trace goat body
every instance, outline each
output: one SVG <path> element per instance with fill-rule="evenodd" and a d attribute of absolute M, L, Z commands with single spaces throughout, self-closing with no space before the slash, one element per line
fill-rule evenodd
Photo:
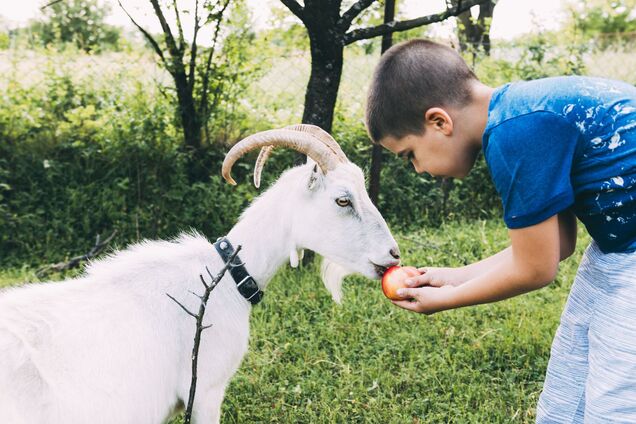
<path fill-rule="evenodd" d="M 195 329 L 194 320 L 165 295 L 170 294 L 191 310 L 198 310 L 199 300 L 189 292 L 202 293 L 199 277 L 207 267 L 212 271 L 221 269 L 223 263 L 212 245 L 201 235 L 190 233 L 171 241 L 144 241 L 90 265 L 82 277 L 62 282 L 37 284 L 4 290 L 0 295 L 0 424 L 122 424 L 157 424 L 169 417 L 176 406 L 187 401 L 190 386 L 192 345 Z M 381 217 L 366 196 L 363 174 L 355 165 L 348 164 L 321 176 L 312 165 L 297 167 L 288 171 L 246 210 L 228 236 L 233 245 L 243 247 L 239 256 L 262 290 L 281 265 L 300 248 L 310 248 L 338 263 L 352 265 L 353 270 L 373 278 L 379 277 L 373 265 L 390 260 L 389 251 L 397 247 Z M 250 304 L 238 291 L 230 273 L 226 274 L 211 294 L 203 324 L 212 326 L 203 333 L 199 354 L 197 394 L 192 415 L 195 423 L 218 423 L 224 390 L 248 349 Z M 351 206 L 339 207 L 333 199 L 345 195 L 351 198 Z"/>
<path fill-rule="evenodd" d="M 207 266 L 219 270 L 223 265 L 210 243 L 201 235 L 184 235 L 173 242 L 144 242 L 92 266 L 84 277 L 59 283 L 37 284 L 7 291 L 0 296 L 0 420 L 4 424 L 41 423 L 160 423 L 169 416 L 179 400 L 188 400 L 192 344 L 195 328 L 193 320 L 165 295 L 169 293 L 194 310 L 198 309 L 197 299 L 186 291 L 202 292 L 199 275 Z M 224 390 L 247 350 L 250 306 L 238 292 L 229 275 L 219 283 L 209 301 L 205 323 L 214 325 L 202 337 L 197 404 L 194 420 L 201 423 L 217 421 Z"/>

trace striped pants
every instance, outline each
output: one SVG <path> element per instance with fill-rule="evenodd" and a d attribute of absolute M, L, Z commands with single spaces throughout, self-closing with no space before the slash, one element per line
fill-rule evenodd
<path fill-rule="evenodd" d="M 537 408 L 537 423 L 636 423 L 636 253 L 617 253 L 603 254 L 593 242 L 587 249 L 579 268 L 553 343 L 544 386 Z"/>

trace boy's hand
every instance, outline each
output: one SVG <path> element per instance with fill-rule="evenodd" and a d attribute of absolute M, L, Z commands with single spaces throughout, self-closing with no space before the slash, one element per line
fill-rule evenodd
<path fill-rule="evenodd" d="M 416 284 L 425 284 L 425 287 L 411 287 L 398 290 L 397 295 L 406 299 L 392 302 L 396 305 L 405 309 L 426 314 L 430 314 L 440 311 L 465 306 L 492 302 L 505 299 L 543 287 L 555 278 L 560 258 L 564 256 L 564 251 L 572 249 L 564 249 L 562 245 L 559 218 L 557 214 L 542 222 L 528 227 L 508 230 L 512 246 L 496 254 L 479 262 L 459 268 L 421 268 L 424 274 L 411 278 L 416 280 Z"/>
<path fill-rule="evenodd" d="M 399 289 L 397 294 L 409 300 L 392 301 L 395 305 L 408 310 L 428 315 L 445 310 L 453 308 L 452 301 L 452 297 L 455 287 L 451 285 L 447 285 L 440 287 L 430 287 L 408 288 Z"/>
<path fill-rule="evenodd" d="M 425 286 L 440 287 L 448 285 L 453 286 L 457 286 L 461 284 L 465 281 L 461 274 L 460 269 L 456 268 L 434 267 L 422 267 L 417 270 L 422 274 L 408 279 L 404 282 L 410 287 L 418 287 Z"/>

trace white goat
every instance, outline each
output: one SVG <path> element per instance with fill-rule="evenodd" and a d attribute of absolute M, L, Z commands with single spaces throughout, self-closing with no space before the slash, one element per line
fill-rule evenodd
<path fill-rule="evenodd" d="M 198 233 L 188 233 L 172 241 L 144 241 L 89 265 L 83 276 L 62 282 L 37 284 L 6 290 L 0 294 L 0 424 L 121 424 L 154 424 L 162 422 L 187 400 L 190 383 L 194 320 L 165 295 L 169 293 L 191 310 L 198 310 L 198 299 L 188 292 L 202 292 L 199 276 L 207 267 L 215 274 L 224 265 L 214 246 Z M 347 272 L 356 272 L 374 279 L 379 278 L 385 268 L 399 263 L 397 245 L 386 224 L 366 193 L 363 174 L 357 166 L 349 162 L 328 134 L 314 126 L 295 126 L 281 130 L 272 130 L 250 136 L 233 147 L 224 163 L 224 177 L 233 183 L 229 174 L 232 164 L 248 150 L 263 147 L 254 176 L 258 184 L 263 163 L 273 146 L 280 145 L 293 148 L 309 155 L 316 162 L 288 170 L 244 212 L 227 237 L 235 247 L 242 245 L 239 257 L 262 291 L 278 268 L 289 258 L 296 266 L 300 249 L 313 249 L 332 265 L 325 268 L 322 276 L 335 299 L 340 297 L 340 277 Z M 225 388 L 248 349 L 250 303 L 238 292 L 236 283 L 228 271 L 211 295 L 204 323 L 213 325 L 203 335 L 200 348 L 197 393 L 193 414 L 194 423 L 218 423 Z"/>

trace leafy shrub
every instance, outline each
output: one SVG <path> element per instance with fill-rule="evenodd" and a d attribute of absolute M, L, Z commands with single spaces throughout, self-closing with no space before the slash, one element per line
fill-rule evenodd
<path fill-rule="evenodd" d="M 73 45 L 77 48 L 87 52 L 118 49 L 121 33 L 119 28 L 106 24 L 105 19 L 111 9 L 108 3 L 103 4 L 95 0 L 66 0 L 60 2 L 56 2 L 43 9 L 43 19 L 33 22 L 29 29 L 34 41 L 44 46 L 54 45 L 62 48 L 66 45 Z"/>
<path fill-rule="evenodd" d="M 196 157 L 182 149 L 182 136 L 175 114 L 174 92 L 157 87 L 154 81 L 134 72 L 148 72 L 147 63 L 111 74 L 77 71 L 77 63 L 63 53 L 55 52 L 56 61 L 49 58 L 39 65 L 44 78 L 33 81 L 24 78 L 18 67 L 0 76 L 0 264 L 56 261 L 90 248 L 95 234 L 118 230 L 117 243 L 123 244 L 145 237 L 170 237 L 185 229 L 196 228 L 213 238 L 227 231 L 243 209 L 258 193 L 249 183 L 255 154 L 235 164 L 235 177 L 240 183 L 238 187 L 228 186 L 220 177 L 220 167 L 228 144 L 247 133 L 280 124 L 277 111 L 255 107 L 259 99 L 247 98 L 242 79 L 252 68 L 245 66 L 235 73 L 236 81 L 214 81 L 213 89 L 224 92 L 218 100 L 219 110 L 210 122 L 210 139 Z M 436 226 L 445 221 L 488 218 L 500 215 L 500 201 L 491 182 L 483 157 L 479 158 L 472 172 L 463 180 L 446 181 L 415 173 L 409 165 L 385 151 L 378 207 L 393 228 L 410 230 L 420 226 Z M 541 36 L 530 40 L 527 46 L 511 46 L 513 59 L 477 56 L 475 64 L 476 73 L 486 83 L 495 86 L 509 81 L 584 71 L 578 55 L 568 59 Z M 351 160 L 368 170 L 372 148 L 357 112 L 339 102 L 333 131 Z M 267 187 L 295 160 L 294 152 L 276 149 L 263 174 L 263 187 Z M 206 170 L 204 178 L 192 180 L 190 173 L 193 165 Z M 235 52 L 236 61 L 223 64 L 230 67 L 250 58 Z M 226 48 L 241 50 L 231 40 Z"/>

